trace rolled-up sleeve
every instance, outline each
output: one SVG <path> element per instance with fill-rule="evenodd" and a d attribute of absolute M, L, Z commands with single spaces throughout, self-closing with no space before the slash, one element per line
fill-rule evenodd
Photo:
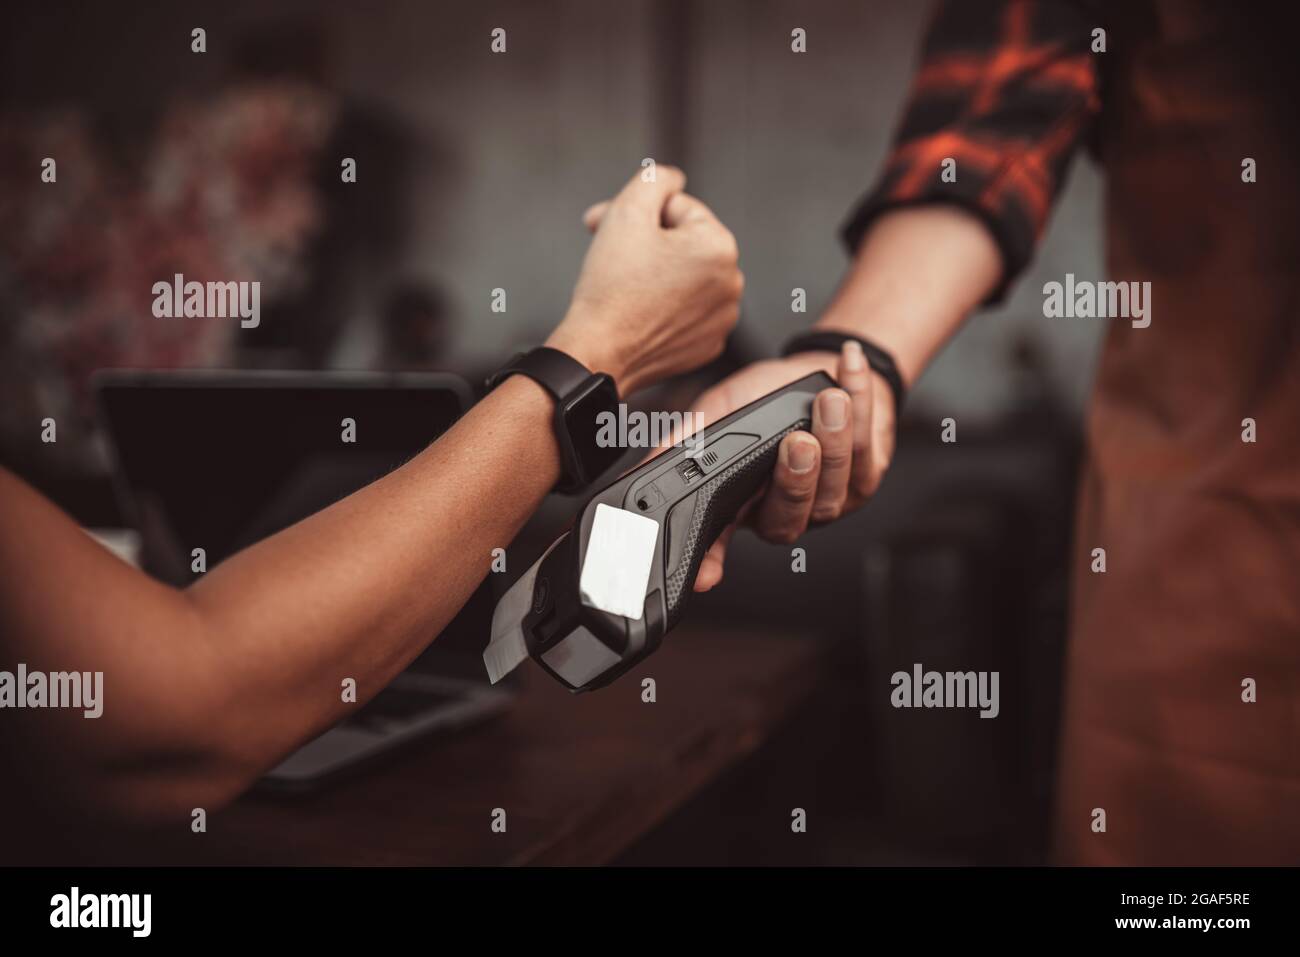
<path fill-rule="evenodd" d="M 941 4 L 924 38 L 921 62 L 883 173 L 844 226 L 844 239 L 854 252 L 872 222 L 885 211 L 907 205 L 950 202 L 969 210 L 986 224 L 1002 252 L 1004 268 L 1002 281 L 988 302 L 1000 302 L 1014 278 L 1026 267 L 1042 234 L 1069 163 L 1100 107 L 1098 71 L 1091 48 L 1092 31 L 1097 25 L 1082 6 L 1060 0 L 956 0 Z"/>

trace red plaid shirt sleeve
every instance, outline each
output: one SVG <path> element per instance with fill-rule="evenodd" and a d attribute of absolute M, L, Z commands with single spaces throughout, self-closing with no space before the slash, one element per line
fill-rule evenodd
<path fill-rule="evenodd" d="M 989 302 L 1000 301 L 1011 281 L 1025 268 L 1043 231 L 1071 157 L 1099 108 L 1099 81 L 1091 47 L 1091 30 L 1098 25 L 1082 5 L 1054 0 L 952 0 L 941 5 L 925 37 L 921 62 L 894 144 L 878 183 L 859 205 L 843 231 L 850 249 L 855 249 L 872 221 L 886 210 L 912 204 L 951 202 L 970 210 L 987 225 L 1003 253 L 1004 278 Z"/>

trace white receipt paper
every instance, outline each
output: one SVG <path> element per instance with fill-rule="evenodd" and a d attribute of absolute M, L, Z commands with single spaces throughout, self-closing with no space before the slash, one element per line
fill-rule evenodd
<path fill-rule="evenodd" d="M 659 529 L 657 521 L 630 511 L 599 503 L 596 509 L 579 583 L 581 601 L 587 606 L 638 621 L 643 615 L 646 588 L 649 581 Z"/>

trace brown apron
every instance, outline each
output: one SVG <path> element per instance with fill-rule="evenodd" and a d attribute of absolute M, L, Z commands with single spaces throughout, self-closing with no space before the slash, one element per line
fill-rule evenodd
<path fill-rule="evenodd" d="M 1154 3 L 1111 28 L 1099 152 L 1107 178 L 1108 279 L 1152 281 L 1149 328 L 1111 319 L 1087 424 L 1087 452 L 1076 532 L 1072 624 L 1055 831 L 1056 860 L 1064 864 L 1300 864 L 1300 284 L 1300 163 L 1297 159 L 1294 75 L 1274 71 L 1295 54 L 1269 46 L 1271 34 L 1286 39 L 1281 22 L 1243 39 L 1232 22 L 1255 15 L 1231 4 Z M 1242 182 L 1243 158 L 1256 160 L 1257 183 Z M 1094 548 L 1105 548 L 1105 573 L 1093 572 Z M 1255 442 L 1242 441 L 1247 417 L 1255 421 Z"/>

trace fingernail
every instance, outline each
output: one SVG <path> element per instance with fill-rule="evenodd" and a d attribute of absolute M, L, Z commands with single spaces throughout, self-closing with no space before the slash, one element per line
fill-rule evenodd
<path fill-rule="evenodd" d="M 816 457 L 816 451 L 814 443 L 806 439 L 792 442 L 789 454 L 789 468 L 796 473 L 805 473 L 814 467 Z"/>
<path fill-rule="evenodd" d="M 843 357 L 846 370 L 853 372 L 863 371 L 866 366 L 865 356 L 861 344 L 855 341 L 850 341 L 844 344 Z"/>
<path fill-rule="evenodd" d="M 833 431 L 843 428 L 846 424 L 849 410 L 849 404 L 846 397 L 842 393 L 830 392 L 823 395 L 820 400 L 820 422 L 827 428 Z"/>

